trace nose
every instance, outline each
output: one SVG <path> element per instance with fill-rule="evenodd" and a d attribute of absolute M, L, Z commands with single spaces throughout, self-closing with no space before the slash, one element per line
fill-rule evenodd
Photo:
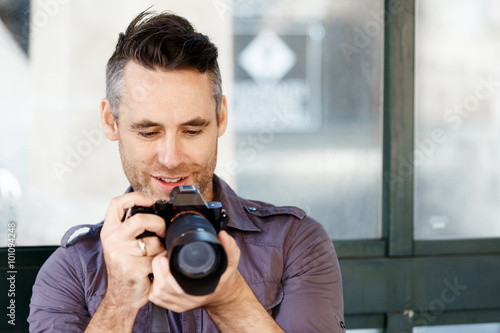
<path fill-rule="evenodd" d="M 180 142 L 175 135 L 168 135 L 158 144 L 160 145 L 159 149 L 158 158 L 160 163 L 164 165 L 169 169 L 174 169 L 181 165 L 182 161 L 182 156 L 183 152 L 180 146 Z"/>

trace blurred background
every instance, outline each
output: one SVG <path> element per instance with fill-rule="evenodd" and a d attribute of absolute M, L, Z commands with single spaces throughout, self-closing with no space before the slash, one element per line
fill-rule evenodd
<path fill-rule="evenodd" d="M 64 232 L 73 225 L 101 222 L 112 197 L 122 194 L 128 185 L 122 171 L 116 143 L 106 140 L 100 127 L 99 104 L 105 93 L 104 69 L 120 34 L 138 13 L 152 6 L 153 11 L 169 10 L 190 20 L 200 32 L 208 35 L 219 48 L 224 91 L 230 102 L 230 129 L 220 140 L 217 174 L 231 184 L 241 196 L 282 205 L 296 205 L 323 224 L 336 245 L 345 272 L 349 271 L 347 258 L 414 256 L 438 247 L 441 254 L 481 253 L 475 248 L 500 249 L 500 173 L 497 168 L 500 162 L 500 0 L 387 1 L 375 0 L 200 0 L 178 1 L 0 0 L 0 246 L 6 247 L 9 221 L 16 222 L 16 246 L 58 245 Z M 500 332 L 499 323 L 452 326 L 427 318 L 424 327 L 415 327 L 412 332 Z M 388 321 L 358 320 L 359 332 L 383 332 Z M 411 319 L 415 311 L 426 312 L 410 305 L 403 295 L 384 292 L 384 297 L 402 298 L 402 317 Z M 346 311 L 353 314 L 372 313 L 361 306 L 346 299 Z M 399 88 L 403 91 L 404 109 L 392 102 Z M 408 241 L 409 251 L 391 251 L 391 245 Z M 409 65 L 398 67 L 394 59 L 409 59 Z M 423 302 L 424 308 L 439 295 L 439 290 Z M 410 146 L 398 149 L 399 137 Z"/>
<path fill-rule="evenodd" d="M 297 205 L 323 223 L 334 239 L 376 238 L 381 236 L 382 96 L 382 25 L 354 53 L 349 47 L 364 24 L 380 15 L 383 3 L 371 0 L 302 2 L 298 1 L 232 1 L 228 0 L 175 2 L 171 1 L 103 3 L 95 1 L 1 0 L 1 50 L 1 146 L 0 164 L 8 180 L 2 181 L 2 192 L 13 186 L 22 188 L 13 200 L 19 234 L 18 244 L 26 245 L 57 244 L 65 230 L 75 224 L 100 222 L 111 198 L 121 194 L 128 186 L 121 167 L 116 145 L 106 140 L 100 128 L 99 103 L 105 92 L 104 69 L 119 36 L 136 14 L 152 5 L 154 10 L 170 10 L 189 19 L 197 29 L 210 36 L 219 48 L 225 94 L 230 102 L 230 124 L 228 133 L 221 139 L 217 173 L 232 185 L 244 197 L 272 202 L 278 205 Z"/>

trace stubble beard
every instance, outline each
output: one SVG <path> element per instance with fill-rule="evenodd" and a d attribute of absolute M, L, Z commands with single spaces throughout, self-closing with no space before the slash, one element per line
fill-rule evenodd
<path fill-rule="evenodd" d="M 198 187 L 205 200 L 212 200 L 213 192 L 213 176 L 217 162 L 218 142 L 216 141 L 213 157 L 208 163 L 203 166 L 198 164 L 190 165 L 181 165 L 174 169 L 169 169 L 157 161 L 154 164 L 151 168 L 157 174 L 165 173 L 178 175 L 183 174 L 189 174 L 191 179 L 191 183 Z M 157 193 L 150 187 L 152 172 L 143 170 L 140 165 L 133 164 L 124 149 L 120 141 L 118 143 L 123 170 L 131 186 L 135 192 L 143 193 L 156 200 L 169 200 L 170 193 Z"/>

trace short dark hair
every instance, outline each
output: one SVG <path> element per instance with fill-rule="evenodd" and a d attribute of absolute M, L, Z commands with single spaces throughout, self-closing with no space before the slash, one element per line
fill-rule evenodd
<path fill-rule="evenodd" d="M 193 68 L 202 73 L 209 73 L 214 92 L 214 96 L 216 103 L 217 120 L 219 120 L 219 115 L 222 98 L 221 75 L 217 60 L 218 54 L 217 48 L 206 35 L 196 32 L 191 23 L 184 18 L 169 12 L 164 12 L 157 14 L 146 10 L 138 15 L 129 25 L 125 33 L 121 33 L 114 52 L 106 65 L 106 95 L 110 103 L 114 117 L 118 119 L 118 105 L 122 97 L 122 90 L 124 69 L 127 61 L 133 61 L 145 68 L 159 70 L 186 69 Z"/>

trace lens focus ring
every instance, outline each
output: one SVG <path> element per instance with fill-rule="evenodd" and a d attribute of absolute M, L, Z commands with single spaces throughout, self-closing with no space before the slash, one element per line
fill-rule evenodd
<path fill-rule="evenodd" d="M 179 252 L 177 258 L 177 267 L 181 273 L 188 277 L 197 279 L 202 278 L 212 273 L 216 267 L 216 252 L 212 245 L 203 241 L 196 241 L 183 245 Z"/>

